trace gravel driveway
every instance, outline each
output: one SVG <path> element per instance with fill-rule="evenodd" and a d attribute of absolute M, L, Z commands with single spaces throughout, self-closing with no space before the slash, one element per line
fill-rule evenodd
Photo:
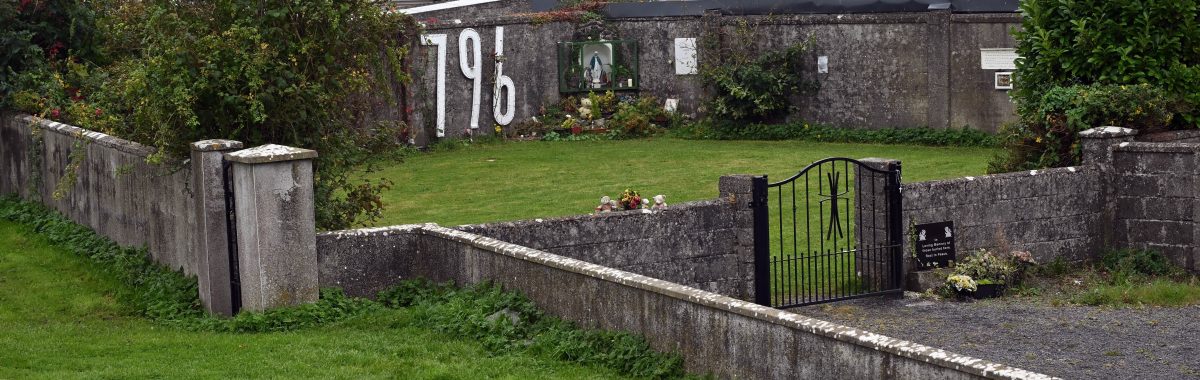
<path fill-rule="evenodd" d="M 1031 303 L 1027 301 L 1004 299 L 969 302 L 930 301 L 912 297 L 877 297 L 790 309 L 797 313 L 959 353 L 1068 379 L 1200 379 L 1200 306 L 1171 308 L 1165 307 L 1121 308 L 1078 306 L 1054 306 Z"/>

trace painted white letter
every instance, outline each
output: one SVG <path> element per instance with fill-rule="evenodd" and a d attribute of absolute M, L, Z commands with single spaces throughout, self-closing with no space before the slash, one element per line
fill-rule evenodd
<path fill-rule="evenodd" d="M 446 74 L 445 70 L 447 34 L 430 34 L 421 36 L 421 41 L 423 45 L 433 45 L 437 47 L 437 61 L 436 96 L 436 119 L 437 137 L 445 137 L 445 116 L 446 112 L 445 81 Z"/>
<path fill-rule="evenodd" d="M 461 32 L 458 40 L 459 58 L 460 68 L 463 75 L 468 79 L 473 79 L 472 107 L 470 123 L 470 129 L 477 129 L 479 126 L 479 121 L 482 73 L 481 39 L 479 33 L 473 29 L 467 28 Z M 468 47 L 473 54 L 473 61 L 468 55 Z"/>
<path fill-rule="evenodd" d="M 515 116 L 515 85 L 512 79 L 502 74 L 503 60 L 503 27 L 496 27 L 495 53 L 496 63 L 496 72 L 493 103 L 494 119 L 500 125 L 509 125 Z M 502 89 L 507 89 L 502 92 L 506 95 L 507 101 L 507 113 L 501 113 L 501 107 Z"/>

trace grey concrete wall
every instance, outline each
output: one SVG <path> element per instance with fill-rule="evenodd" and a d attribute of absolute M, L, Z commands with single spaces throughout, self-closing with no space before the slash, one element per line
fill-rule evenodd
<path fill-rule="evenodd" d="M 1013 70 L 981 70 L 980 48 L 1015 48 L 1016 42 L 1010 31 L 1020 27 L 1020 14 L 952 14 L 950 23 L 949 108 L 949 128 L 968 128 L 996 132 L 1004 123 L 1016 121 L 1016 110 L 1007 90 L 995 90 L 995 72 Z"/>
<path fill-rule="evenodd" d="M 435 261 L 424 260 L 412 252 L 417 248 L 421 225 L 398 226 L 318 233 L 316 237 L 318 260 L 318 281 L 321 287 L 339 287 L 349 296 L 372 298 L 402 280 L 414 278 L 415 273 L 435 273 L 439 267 Z"/>
<path fill-rule="evenodd" d="M 430 225 L 343 231 L 321 235 L 322 285 L 331 280 L 349 288 L 363 289 L 349 281 L 393 281 L 415 277 L 466 284 L 491 282 L 526 295 L 544 311 L 587 327 L 626 331 L 644 336 L 656 350 L 682 353 L 688 372 L 711 373 L 720 378 L 935 378 L 939 379 L 984 378 L 1006 379 L 1047 377 L 1033 373 L 749 303 L 673 283 L 584 262 L 458 230 Z M 376 260 L 384 262 L 373 274 L 364 263 Z"/>
<path fill-rule="evenodd" d="M 1176 264 L 1192 270 L 1198 269 L 1196 264 L 1200 257 L 1196 244 L 1200 229 L 1197 204 L 1200 199 L 1196 186 L 1198 166 L 1195 160 L 1200 159 L 1200 144 L 1186 143 L 1135 143 L 1120 144 L 1112 147 L 1112 176 L 1115 198 L 1114 245 L 1121 247 L 1131 247 L 1154 250 L 1163 253 Z"/>
<path fill-rule="evenodd" d="M 472 6 L 462 7 L 436 11 L 425 12 L 411 15 L 419 21 L 430 23 L 438 23 L 444 21 L 452 22 L 456 19 L 461 20 L 471 20 L 481 18 L 492 18 L 497 16 L 532 12 L 533 6 L 527 1 L 502 0 L 500 1 Z"/>
<path fill-rule="evenodd" d="M 461 226 L 457 229 L 595 264 L 635 273 L 741 299 L 749 299 L 753 280 L 751 276 L 752 252 L 749 248 L 739 249 L 735 236 L 739 228 L 750 227 L 736 225 L 734 216 L 735 204 L 731 198 L 676 204 L 650 213 L 627 211 L 593 215 Z"/>
<path fill-rule="evenodd" d="M 980 248 L 1030 251 L 1039 262 L 1047 262 L 1059 258 L 1069 261 L 1079 261 L 1092 258 L 1104 247 L 1104 236 L 1108 227 L 1103 221 L 1103 207 L 1106 201 L 1103 195 L 1104 175 L 1097 166 L 1074 167 L 905 184 L 903 188 L 905 247 L 912 247 L 912 225 L 953 220 L 956 231 L 955 244 L 959 256 Z M 911 248 L 907 248 L 907 259 L 911 261 Z M 909 268 L 916 267 L 909 261 Z"/>
<path fill-rule="evenodd" d="M 794 99 L 795 118 L 847 127 L 869 128 L 930 126 L 936 128 L 970 128 L 994 132 L 1004 123 L 1015 119 L 1014 108 L 1006 91 L 993 89 L 994 71 L 980 69 L 979 48 L 1010 48 L 1016 44 L 1008 31 L 1020 25 L 1019 14 L 950 14 L 942 25 L 933 13 L 892 13 L 882 14 L 810 15 L 731 17 L 663 17 L 609 20 L 621 38 L 640 42 L 640 94 L 679 99 L 680 110 L 686 114 L 699 112 L 706 93 L 697 75 L 675 75 L 673 63 L 673 38 L 694 37 L 702 39 L 706 32 L 718 28 L 731 34 L 742 21 L 758 25 L 754 34 L 760 49 L 779 48 L 813 38 L 814 44 L 805 69 L 821 81 L 823 87 L 813 95 Z M 484 56 L 480 133 L 492 133 L 492 85 L 495 76 L 493 52 L 496 25 L 505 27 L 505 74 L 516 82 L 516 123 L 537 115 L 541 106 L 558 102 L 556 43 L 571 40 L 575 25 L 568 22 L 533 23 L 527 15 L 470 19 L 461 15 L 462 23 L 447 22 L 429 23 L 427 33 L 447 33 L 447 136 L 461 136 L 470 118 L 471 81 L 464 78 L 458 67 L 458 34 L 467 27 L 480 31 Z M 412 125 L 432 131 L 436 58 L 432 47 L 417 47 L 413 52 Z M 829 58 L 829 74 L 816 74 L 816 58 L 823 55 Z"/>
<path fill-rule="evenodd" d="M 6 114 L 0 117 L 0 193 L 19 193 L 26 199 L 42 202 L 76 222 L 86 226 L 124 246 L 146 247 L 155 261 L 191 275 L 196 274 L 197 258 L 193 256 L 196 215 L 190 166 L 179 163 L 156 165 L 146 164 L 146 157 L 154 151 L 146 146 L 68 125 L 23 115 Z M 52 195 L 71 162 L 70 155 L 81 148 L 85 156 L 79 167 L 77 179 L 63 199 L 55 200 Z M 32 136 L 35 129 L 41 134 L 41 144 Z"/>

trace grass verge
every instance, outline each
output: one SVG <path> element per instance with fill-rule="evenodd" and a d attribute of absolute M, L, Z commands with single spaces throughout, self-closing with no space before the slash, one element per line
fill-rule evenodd
<path fill-rule="evenodd" d="M 577 329 L 568 323 L 544 315 L 522 296 L 487 285 L 462 289 L 419 282 L 406 283 L 388 292 L 382 302 L 348 298 L 336 291 L 325 290 L 319 303 L 261 313 L 244 313 L 233 319 L 210 318 L 200 310 L 193 280 L 149 262 L 143 251 L 124 249 L 38 205 L 0 197 L 0 306 L 0 372 L 0 378 L 188 377 L 192 378 L 265 377 L 293 377 L 520 378 L 620 378 L 625 376 L 667 378 L 684 376 L 679 357 L 652 352 L 642 339 L 627 334 Z"/>
<path fill-rule="evenodd" d="M 1077 269 L 1059 260 L 1037 267 L 1026 284 L 1014 290 L 1015 295 L 1042 299 L 1054 305 L 1071 303 L 1093 306 L 1135 307 L 1146 306 L 1169 306 L 1174 307 L 1200 305 L 1200 278 L 1173 264 L 1161 253 L 1148 250 L 1124 249 L 1107 251 L 1098 262 Z"/>

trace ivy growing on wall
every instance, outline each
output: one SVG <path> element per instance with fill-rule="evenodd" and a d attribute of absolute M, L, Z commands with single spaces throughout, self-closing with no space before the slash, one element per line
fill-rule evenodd
<path fill-rule="evenodd" d="M 702 81 L 712 89 L 712 95 L 705 107 L 710 118 L 723 120 L 769 122 L 778 121 L 789 113 L 797 96 L 815 91 L 820 85 L 816 80 L 806 77 L 802 62 L 812 44 L 812 38 L 781 48 L 773 49 L 756 44 L 759 22 L 752 22 L 742 17 L 731 27 L 721 26 L 707 33 L 701 41 L 701 53 L 704 57 L 699 72 Z"/>

